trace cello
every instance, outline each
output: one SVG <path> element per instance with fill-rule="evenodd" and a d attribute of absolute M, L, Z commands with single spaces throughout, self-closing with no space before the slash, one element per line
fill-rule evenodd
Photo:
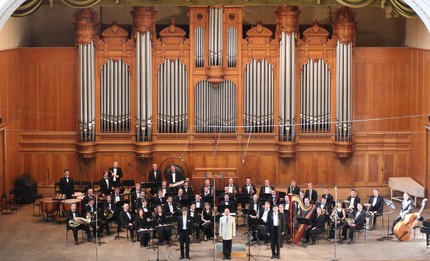
<path fill-rule="evenodd" d="M 421 208 L 419 212 L 415 213 L 407 214 L 402 221 L 399 221 L 395 226 L 393 231 L 396 238 L 400 240 L 401 241 L 408 241 L 410 238 L 412 234 L 411 232 L 412 228 L 416 225 L 418 219 L 419 219 L 422 212 L 425 206 L 427 199 L 423 199 Z"/>

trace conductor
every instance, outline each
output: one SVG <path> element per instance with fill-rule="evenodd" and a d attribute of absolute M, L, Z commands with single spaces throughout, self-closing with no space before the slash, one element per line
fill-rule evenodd
<path fill-rule="evenodd" d="M 224 216 L 221 217 L 219 223 L 220 221 L 219 228 L 219 234 L 222 238 L 223 242 L 223 260 L 227 259 L 231 260 L 232 240 L 234 236 L 235 238 L 236 234 L 236 229 L 235 218 L 231 216 L 230 215 L 230 211 L 227 207 L 224 211 Z"/>

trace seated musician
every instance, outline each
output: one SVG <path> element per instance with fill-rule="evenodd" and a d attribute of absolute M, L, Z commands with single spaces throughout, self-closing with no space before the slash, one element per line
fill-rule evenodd
<path fill-rule="evenodd" d="M 137 208 L 141 208 L 142 204 L 142 202 L 145 198 L 146 200 L 147 195 L 146 194 L 145 189 L 141 189 L 140 194 L 140 196 L 136 198 L 133 202 L 134 206 L 135 206 L 135 210 L 137 210 Z M 137 211 L 136 212 L 137 214 Z"/>
<path fill-rule="evenodd" d="M 155 204 L 156 206 L 159 205 L 164 206 L 164 205 L 166 202 L 165 195 L 164 197 L 165 194 L 161 188 L 159 191 L 158 189 L 158 193 L 157 196 L 155 200 Z"/>
<path fill-rule="evenodd" d="M 335 208 L 335 203 L 333 197 L 330 193 L 329 188 L 326 187 L 324 190 L 324 194 L 321 197 L 326 199 L 326 204 L 328 205 L 330 210 L 331 210 L 334 206 Z M 329 212 L 330 213 L 332 211 L 329 211 Z"/>
<path fill-rule="evenodd" d="M 224 198 L 225 195 L 229 195 L 229 199 L 231 200 L 234 199 L 234 193 L 230 193 L 229 187 L 227 186 L 224 187 L 224 191 L 225 192 L 221 193 L 220 197 L 223 198 Z"/>
<path fill-rule="evenodd" d="M 265 194 L 271 194 L 271 191 L 274 190 L 274 187 L 270 185 L 270 182 L 267 178 L 264 182 L 264 184 L 260 189 L 259 197 L 262 198 L 262 195 Z"/>
<path fill-rule="evenodd" d="M 189 215 L 191 220 L 192 226 L 191 228 L 192 232 L 195 232 L 195 240 L 198 242 L 200 242 L 200 229 L 201 219 L 200 214 L 197 209 L 196 206 L 195 202 L 192 202 L 190 206 Z"/>
<path fill-rule="evenodd" d="M 195 200 L 191 202 L 193 203 L 191 204 L 195 204 L 195 208 L 200 212 L 203 208 L 204 202 L 202 200 L 201 196 L 198 194 L 195 195 Z"/>
<path fill-rule="evenodd" d="M 85 207 L 84 212 L 85 210 L 85 215 L 87 218 L 91 218 L 91 224 L 93 235 L 93 237 L 96 237 L 96 232 L 97 232 L 97 236 L 100 237 L 102 231 L 101 230 L 103 226 L 100 226 L 100 223 L 99 226 L 98 232 L 97 229 L 95 220 L 99 218 L 99 217 L 96 216 L 97 207 L 95 206 L 94 205 L 94 198 L 91 198 L 88 203 Z"/>
<path fill-rule="evenodd" d="M 173 202 L 178 206 L 182 206 L 182 202 L 181 201 L 187 197 L 184 194 L 184 192 L 182 188 L 180 188 L 179 190 L 178 188 L 178 192 L 177 194 L 174 198 Z"/>
<path fill-rule="evenodd" d="M 82 217 L 78 212 L 76 208 L 76 203 L 72 203 L 71 205 L 71 209 L 69 210 L 67 214 L 66 221 L 67 227 L 73 231 L 74 240 L 76 245 L 79 245 L 78 238 L 78 230 L 83 229 L 81 230 L 85 230 L 87 237 L 88 242 L 92 242 L 92 239 L 90 231 L 89 226 L 84 222 L 79 221 L 79 218 L 83 218 Z M 72 226 L 70 225 L 71 221 L 74 222 L 79 222 L 81 223 L 77 226 Z"/>
<path fill-rule="evenodd" d="M 256 194 L 257 192 L 255 185 L 254 186 L 251 182 L 251 178 L 249 177 L 247 177 L 245 183 L 242 187 L 241 192 L 242 193 L 250 195 Z"/>
<path fill-rule="evenodd" d="M 299 191 L 299 196 L 302 201 L 304 202 L 305 196 L 305 192 L 302 190 Z"/>
<path fill-rule="evenodd" d="M 305 192 L 305 196 L 303 197 L 307 198 L 306 197 L 310 199 L 310 203 L 316 204 L 318 199 L 318 194 L 316 190 L 314 188 L 313 190 L 313 185 L 310 181 L 308 184 L 308 188 Z"/>
<path fill-rule="evenodd" d="M 94 199 L 95 197 L 94 193 L 92 188 L 88 188 L 86 193 L 85 195 L 82 203 L 85 205 L 87 205 L 90 200 L 90 199 Z"/>
<path fill-rule="evenodd" d="M 314 222 L 312 226 L 307 229 L 306 228 L 305 236 L 306 240 L 305 243 L 309 242 L 309 239 L 311 239 L 311 245 L 313 245 L 316 243 L 317 235 L 322 233 L 324 231 L 325 227 L 326 217 L 323 213 L 321 208 L 319 206 L 316 211 L 317 211 L 317 215 Z"/>
<path fill-rule="evenodd" d="M 233 178 L 229 178 L 228 183 L 226 187 L 228 187 L 228 192 L 234 196 L 236 196 L 236 195 L 238 191 L 238 187 L 234 182 Z"/>
<path fill-rule="evenodd" d="M 229 193 L 225 193 L 224 196 L 224 201 L 223 199 L 220 203 L 220 205 L 225 206 L 227 206 L 224 208 L 229 208 L 233 214 L 236 210 L 236 202 L 235 204 L 234 200 L 231 200 L 229 195 L 230 195 Z"/>
<path fill-rule="evenodd" d="M 331 211 L 332 207 L 328 204 L 327 205 L 326 198 L 322 197 L 320 202 L 316 204 L 317 208 L 321 208 L 322 212 L 323 215 L 327 217 Z"/>
<path fill-rule="evenodd" d="M 249 206 L 250 213 L 248 223 L 249 221 L 251 232 L 252 230 L 252 237 L 251 241 L 256 241 L 256 231 L 258 223 L 255 221 L 260 218 L 259 214 L 261 210 L 262 207 L 260 202 L 258 198 L 258 194 L 254 194 Z"/>
<path fill-rule="evenodd" d="M 287 194 L 291 194 L 289 193 L 299 195 L 300 191 L 300 188 L 296 185 L 296 181 L 295 180 L 291 180 L 290 186 L 288 188 Z"/>
<path fill-rule="evenodd" d="M 175 202 L 173 202 L 173 199 L 171 195 L 168 195 L 166 201 L 166 202 L 163 207 L 163 208 L 165 215 L 169 216 L 172 215 L 177 212 L 177 206 Z"/>
<path fill-rule="evenodd" d="M 131 201 L 133 205 L 133 210 L 136 210 L 136 205 L 135 207 L 136 200 L 140 198 L 141 196 L 141 184 L 139 183 L 135 183 L 135 185 L 131 190 L 130 192 L 131 196 Z"/>
<path fill-rule="evenodd" d="M 161 188 L 163 194 L 162 195 L 164 198 L 166 195 L 166 194 L 171 192 L 171 190 L 167 185 L 167 181 L 162 181 Z"/>
<path fill-rule="evenodd" d="M 337 223 L 337 228 L 341 228 L 345 223 L 346 215 L 345 208 L 344 210 L 342 202 L 339 201 L 336 206 L 331 213 L 330 218 L 332 222 L 330 226 L 330 230 L 329 239 L 334 239 L 335 237 L 335 224 Z M 336 223 L 335 222 L 336 219 Z"/>
<path fill-rule="evenodd" d="M 349 228 L 349 239 L 348 244 L 352 244 L 354 241 L 354 231 L 363 229 L 365 222 L 366 215 L 364 211 L 362 211 L 363 207 L 360 202 L 357 205 L 357 210 L 355 211 L 354 212 L 352 217 L 353 221 L 349 224 L 345 224 L 342 229 L 342 236 L 343 236 L 342 240 L 347 240 L 347 231 Z"/>
<path fill-rule="evenodd" d="M 382 196 L 379 195 L 379 190 L 376 188 L 373 189 L 373 194 L 369 199 L 368 203 L 372 205 L 370 207 L 368 210 L 374 213 L 373 222 L 373 224 L 376 224 L 376 219 L 377 217 L 382 215 L 384 204 L 385 204 Z"/>
<path fill-rule="evenodd" d="M 140 246 L 143 247 L 149 246 L 148 245 L 150 235 L 150 231 L 144 231 L 149 228 L 147 227 L 148 221 L 148 219 L 143 209 L 138 207 L 137 211 L 137 215 L 135 221 L 135 229 L 137 233 L 140 242 Z"/>
<path fill-rule="evenodd" d="M 167 244 L 170 245 L 171 226 L 163 226 L 166 225 L 166 216 L 161 205 L 157 205 L 153 220 L 157 222 L 156 232 L 157 232 L 159 243 L 160 244 L 162 245 L 164 241 L 167 241 Z"/>
<path fill-rule="evenodd" d="M 204 184 L 201 188 L 200 193 L 201 194 L 203 195 L 205 192 L 205 188 L 207 188 L 208 195 L 210 195 L 214 192 L 214 188 L 213 187 L 210 183 L 210 179 L 205 179 Z"/>
<path fill-rule="evenodd" d="M 401 203 L 400 212 L 398 216 L 393 220 L 392 231 L 393 232 L 394 232 L 394 228 L 397 223 L 404 219 L 406 215 L 412 213 L 412 211 L 414 206 L 414 202 L 410 196 L 407 192 L 404 192 L 403 197 L 403 199 Z"/>
<path fill-rule="evenodd" d="M 283 215 L 284 214 L 279 213 L 277 205 L 274 205 L 272 211 L 270 211 L 267 221 L 267 234 L 269 238 L 270 236 L 272 255 L 271 259 L 275 258 L 280 259 L 280 240 L 285 231 L 285 221 Z"/>
<path fill-rule="evenodd" d="M 290 205 L 289 197 L 288 194 L 286 194 L 283 200 L 284 201 L 281 201 L 280 205 L 283 205 L 284 210 L 287 215 L 289 215 Z"/>
<path fill-rule="evenodd" d="M 120 201 L 124 201 L 124 199 L 123 195 L 120 194 L 120 189 L 119 187 L 115 187 L 114 191 L 114 195 L 113 193 L 112 197 L 115 203 L 119 202 Z"/>
<path fill-rule="evenodd" d="M 109 225 L 109 222 L 112 221 L 113 215 L 116 209 L 116 205 L 113 203 L 111 195 L 107 195 L 106 197 L 106 201 L 103 202 L 103 206 L 104 214 L 103 216 L 104 220 L 104 225 L 107 232 L 107 235 L 110 235 L 111 233 Z M 109 216 L 110 214 L 110 218 Z"/>
<path fill-rule="evenodd" d="M 123 206 L 123 211 L 121 211 L 119 216 L 120 224 L 121 227 L 129 230 L 130 232 L 130 237 L 132 242 L 135 242 L 134 235 L 134 223 L 133 225 L 134 218 L 133 214 L 130 210 L 130 207 L 128 203 L 125 203 Z"/>
<path fill-rule="evenodd" d="M 300 207 L 299 209 L 299 217 L 303 218 L 307 218 L 306 217 L 310 210 L 302 210 Z M 310 207 L 310 199 L 307 197 L 305 197 L 303 201 L 306 208 Z"/>
<path fill-rule="evenodd" d="M 271 199 L 271 205 L 273 206 L 275 205 L 279 205 L 280 201 L 278 198 L 278 194 L 276 190 L 274 188 L 271 192 L 271 196 L 270 201 Z"/>
<path fill-rule="evenodd" d="M 194 191 L 192 187 L 191 186 L 189 181 L 185 181 L 183 186 L 182 187 L 183 192 L 186 198 L 187 197 L 192 196 L 194 195 Z"/>
<path fill-rule="evenodd" d="M 66 197 L 66 199 L 71 199 L 73 194 L 74 194 L 74 182 L 72 178 L 71 179 L 70 174 L 68 169 L 65 169 L 64 172 L 64 177 L 60 179 L 59 185 L 60 191 L 60 193 L 65 195 Z"/>
<path fill-rule="evenodd" d="M 348 208 L 353 209 L 357 209 L 357 204 L 360 203 L 360 199 L 357 195 L 356 189 L 351 189 L 350 195 L 347 199 L 348 202 L 349 200 L 349 204 Z"/>
<path fill-rule="evenodd" d="M 213 225 L 214 213 L 209 203 L 207 201 L 204 205 L 204 208 L 201 215 L 202 226 L 203 228 L 204 241 L 207 241 L 207 239 L 212 237 L 214 236 L 213 229 L 214 231 Z"/>
<path fill-rule="evenodd" d="M 167 176 L 167 181 L 168 185 L 173 185 L 175 183 L 185 180 L 185 177 L 183 175 L 176 171 L 176 169 L 175 165 L 171 165 L 170 170 L 170 171 Z"/>
<path fill-rule="evenodd" d="M 104 197 L 105 196 L 109 195 L 113 192 L 111 188 L 111 182 L 109 178 L 108 171 L 106 171 L 103 173 L 103 177 L 100 181 L 100 191 Z"/>

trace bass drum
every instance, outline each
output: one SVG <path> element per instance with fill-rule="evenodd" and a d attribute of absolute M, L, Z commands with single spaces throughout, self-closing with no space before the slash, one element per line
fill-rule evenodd
<path fill-rule="evenodd" d="M 366 214 L 366 218 L 365 229 L 370 230 L 372 230 L 374 227 L 375 226 L 374 221 L 374 213 L 369 211 L 367 211 Z"/>

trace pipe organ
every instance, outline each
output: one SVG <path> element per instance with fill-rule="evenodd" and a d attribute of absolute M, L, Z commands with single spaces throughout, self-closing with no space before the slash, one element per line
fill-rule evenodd
<path fill-rule="evenodd" d="M 276 146 L 279 157 L 289 159 L 295 157 L 297 149 L 304 142 L 312 142 L 316 136 L 332 144 L 332 153 L 342 159 L 350 158 L 353 150 L 352 107 L 352 48 L 356 22 L 352 11 L 345 7 L 339 8 L 333 19 L 334 36 L 317 23 L 299 33 L 299 11 L 297 7 L 281 6 L 276 11 L 276 30 L 272 31 L 259 20 L 246 32 L 243 39 L 243 6 L 189 6 L 189 28 L 187 32 L 175 24 L 174 20 L 157 34 L 155 27 L 156 13 L 152 7 L 133 7 L 133 31 L 128 32 L 116 23 L 103 32 L 100 39 L 92 43 L 93 37 L 98 34 L 96 16 L 91 9 L 78 10 L 76 17 L 76 35 L 89 34 L 87 43 L 77 40 L 79 67 L 79 154 L 84 157 L 93 157 L 97 151 L 96 144 L 107 137 L 121 137 L 122 141 L 133 143 L 137 157 L 151 157 L 158 152 L 155 144 L 187 140 L 191 142 L 212 137 L 206 133 L 230 133 L 229 137 L 220 135 L 217 139 L 236 139 L 239 150 L 243 149 L 241 143 L 246 137 L 249 143 L 259 139 Z"/>

